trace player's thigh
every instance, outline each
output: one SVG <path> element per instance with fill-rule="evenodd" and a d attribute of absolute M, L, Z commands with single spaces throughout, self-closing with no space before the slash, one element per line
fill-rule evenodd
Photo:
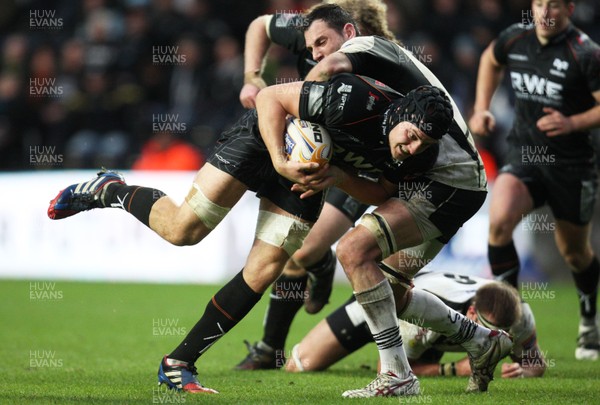
<path fill-rule="evenodd" d="M 491 229 L 500 228 L 505 229 L 511 233 L 514 228 L 521 220 L 524 215 L 534 209 L 534 201 L 526 184 L 514 174 L 510 173 L 501 173 L 497 178 L 492 188 L 489 217 Z"/>

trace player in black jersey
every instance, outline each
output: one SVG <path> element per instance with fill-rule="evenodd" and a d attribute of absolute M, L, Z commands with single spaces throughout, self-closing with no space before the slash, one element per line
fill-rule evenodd
<path fill-rule="evenodd" d="M 368 78 L 345 73 L 334 76 L 326 82 L 298 82 L 267 87 L 257 97 L 260 130 L 278 173 L 296 183 L 292 189 L 303 191 L 302 199 L 335 184 L 363 202 L 379 206 L 373 213 L 365 215 L 358 226 L 341 239 L 338 249 L 341 261 L 353 285 L 358 301 L 364 308 L 371 331 L 380 351 L 382 371 L 374 381 L 363 389 L 346 391 L 344 397 L 362 397 L 408 395 L 419 393 L 418 381 L 412 373 L 405 357 L 396 319 L 396 311 L 404 316 L 422 319 L 426 325 L 447 335 L 451 341 L 464 346 L 470 354 L 473 373 L 468 386 L 469 392 L 486 390 L 496 364 L 510 349 L 510 339 L 504 334 L 478 327 L 426 292 L 409 298 L 406 294 L 412 278 L 421 266 L 400 265 L 392 259 L 392 265 L 382 265 L 399 300 L 396 307 L 391 287 L 376 263 L 402 250 L 410 250 L 425 261 L 431 260 L 454 234 L 481 206 L 487 193 L 479 175 L 477 162 L 461 148 L 457 139 L 466 139 L 466 134 L 457 123 L 461 118 L 443 89 L 425 85 L 409 92 L 404 98 L 381 82 Z M 334 154 L 330 165 L 319 169 L 312 180 L 304 178 L 295 167 L 281 157 L 283 142 L 281 135 L 287 113 L 326 126 L 334 144 Z M 369 171 L 378 179 L 377 183 L 355 176 L 359 172 Z M 407 100 L 414 100 L 414 106 L 407 107 Z"/>
<path fill-rule="evenodd" d="M 272 287 L 269 305 L 265 315 L 262 339 L 253 344 L 246 342 L 249 354 L 235 367 L 240 370 L 280 368 L 286 361 L 277 353 L 283 353 L 286 339 L 293 319 L 303 305 L 308 313 L 318 313 L 329 300 L 337 261 L 331 247 L 360 217 L 369 206 L 362 204 L 337 188 L 331 188 L 327 193 L 322 214 L 301 247 L 287 264 L 282 275 Z M 240 93 L 240 100 L 245 107 L 254 108 L 257 91 L 267 86 L 261 76 L 263 60 L 271 42 L 284 47 L 298 56 L 298 71 L 302 79 L 316 63 L 306 48 L 302 28 L 306 21 L 304 14 L 277 13 L 273 15 L 257 17 L 248 27 L 244 53 L 245 63 L 245 83 Z M 376 35 L 395 41 L 387 25 L 385 4 L 378 0 L 336 0 L 323 3 L 335 3 L 349 13 L 356 21 L 362 35 Z M 347 38 L 335 32 L 331 39 L 336 45 L 331 51 L 336 51 Z M 277 288 L 293 289 L 292 298 L 282 298 Z"/>
<path fill-rule="evenodd" d="M 487 48 L 481 58 L 477 84 L 476 100 L 470 126 L 475 133 L 487 135 L 494 129 L 494 118 L 489 111 L 490 102 L 493 94 L 507 69 L 516 98 L 514 123 L 507 140 L 510 148 L 507 161 L 495 183 L 490 206 L 489 259 L 493 273 L 497 278 L 518 286 L 519 259 L 512 238 L 513 230 L 526 214 L 545 204 L 550 207 L 556 220 L 554 234 L 558 250 L 572 271 L 579 297 L 581 318 L 575 355 L 577 359 L 597 360 L 600 347 L 600 337 L 596 318 L 597 294 L 600 266 L 590 244 L 590 226 L 597 190 L 596 158 L 590 139 L 590 129 L 600 126 L 600 47 L 570 22 L 575 2 L 564 0 L 537 0 L 532 2 L 533 24 L 528 25 L 516 24 L 503 31 Z"/>

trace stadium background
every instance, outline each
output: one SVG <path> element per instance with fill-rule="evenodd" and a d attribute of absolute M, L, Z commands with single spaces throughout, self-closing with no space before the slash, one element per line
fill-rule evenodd
<path fill-rule="evenodd" d="M 64 186 L 93 176 L 93 170 L 102 166 L 124 170 L 129 183 L 153 185 L 181 200 L 219 133 L 244 112 L 237 98 L 243 82 L 243 44 L 246 27 L 259 14 L 301 11 L 315 3 L 310 1 L 156 0 L 108 1 L 108 0 L 1 1 L 0 29 L 0 211 L 0 278 L 160 281 L 219 283 L 241 269 L 253 235 L 257 199 L 247 196 L 215 233 L 196 247 L 172 248 L 125 214 L 114 209 L 52 223 L 45 215 L 48 201 Z M 387 1 L 389 26 L 411 51 L 439 77 L 451 93 L 466 118 L 471 115 L 478 59 L 483 49 L 498 32 L 514 22 L 531 22 L 530 1 L 469 0 Z M 517 244 L 524 260 L 523 280 L 570 279 L 564 264 L 552 242 L 553 218 L 543 209 L 525 218 L 517 231 Z M 433 265 L 444 270 L 489 275 L 485 257 L 487 224 L 485 207 L 464 229 Z M 498 123 L 497 137 L 478 140 L 492 179 L 506 152 L 502 141 L 512 121 L 512 98 L 506 81 L 496 94 L 493 107 Z M 298 80 L 295 58 L 284 49 L 273 46 L 264 68 L 268 84 Z M 600 38 L 600 4 L 595 0 L 578 1 L 573 22 L 598 42 Z M 95 260 L 98 253 L 110 251 L 110 260 Z M 595 230 L 592 243 L 597 247 L 600 236 Z"/>

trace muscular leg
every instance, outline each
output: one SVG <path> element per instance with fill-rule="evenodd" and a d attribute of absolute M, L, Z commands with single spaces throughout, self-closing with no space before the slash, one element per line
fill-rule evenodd
<path fill-rule="evenodd" d="M 332 204 L 326 202 L 319 218 L 309 233 L 302 246 L 286 264 L 282 275 L 272 287 L 269 304 L 266 311 L 262 339 L 253 346 L 249 346 L 249 355 L 237 365 L 235 369 L 248 370 L 279 367 L 283 358 L 277 353 L 283 353 L 288 333 L 295 316 L 305 302 L 303 292 L 306 287 L 308 275 L 304 268 L 310 270 L 316 267 L 321 267 L 320 262 L 323 257 L 330 252 L 331 247 L 353 224 L 348 217 Z M 280 295 L 281 287 L 293 286 L 293 294 Z"/>
<path fill-rule="evenodd" d="M 402 378 L 408 377 L 411 370 L 403 348 L 396 315 L 395 301 L 391 287 L 377 265 L 378 261 L 382 259 L 382 250 L 372 232 L 363 225 L 359 225 L 343 237 L 338 245 L 338 256 L 351 283 L 358 301 L 363 307 L 366 317 L 367 323 L 379 350 L 382 373 L 390 372 Z M 422 238 L 419 228 L 407 208 L 397 200 L 389 200 L 374 211 L 386 218 L 392 233 L 384 235 L 385 240 L 394 239 L 397 246 L 388 248 L 387 256 L 395 250 L 418 245 L 422 243 Z"/>
<path fill-rule="evenodd" d="M 202 317 L 179 346 L 168 357 L 192 364 L 214 343 L 237 324 L 253 307 L 258 301 L 263 293 L 281 273 L 284 264 L 290 256 L 282 247 L 273 245 L 257 238 L 254 243 L 244 269 L 233 279 L 217 292 L 209 302 Z M 267 211 L 285 216 L 290 215 L 267 200 L 261 199 L 261 210 Z"/>
<path fill-rule="evenodd" d="M 497 280 L 505 281 L 517 288 L 518 275 L 520 266 L 518 256 L 512 238 L 513 231 L 522 218 L 534 208 L 533 200 L 525 184 L 515 176 L 509 173 L 502 173 L 497 179 L 493 188 L 489 214 L 490 218 L 488 256 L 492 272 Z"/>
<path fill-rule="evenodd" d="M 200 208 L 195 211 L 188 201 L 178 204 L 159 190 L 145 187 L 114 183 L 108 185 L 105 193 L 104 202 L 105 206 L 119 207 L 129 212 L 167 241 L 175 245 L 194 245 L 203 239 L 238 201 L 248 188 L 229 174 L 207 163 L 199 171 L 194 180 L 192 189 L 195 196 L 200 196 L 200 192 L 205 195 L 204 204 L 204 209 Z"/>

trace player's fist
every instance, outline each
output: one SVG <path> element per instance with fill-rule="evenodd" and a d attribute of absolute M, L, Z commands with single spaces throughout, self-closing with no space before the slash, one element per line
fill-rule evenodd
<path fill-rule="evenodd" d="M 523 369 L 520 364 L 515 362 L 516 363 L 503 363 L 501 368 L 502 374 L 502 378 L 520 378 L 524 377 L 523 370 Z"/>
<path fill-rule="evenodd" d="M 476 111 L 472 116 L 469 121 L 469 127 L 472 133 L 476 135 L 485 136 L 489 135 L 495 128 L 496 122 L 494 117 L 492 113 L 488 110 L 482 111 Z"/>

